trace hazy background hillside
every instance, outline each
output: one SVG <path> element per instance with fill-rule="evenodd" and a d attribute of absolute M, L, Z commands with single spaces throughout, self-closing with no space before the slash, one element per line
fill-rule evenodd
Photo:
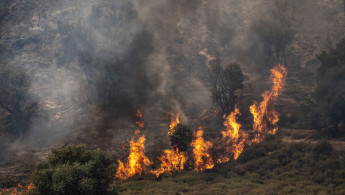
<path fill-rule="evenodd" d="M 0 187 L 26 180 L 36 163 L 46 158 L 51 148 L 58 148 L 70 143 L 86 143 L 89 148 L 101 148 L 117 159 L 126 155 L 128 151 L 124 150 L 135 131 L 135 116 L 138 108 L 143 111 L 147 141 L 146 149 L 153 159 L 162 149 L 169 147 L 168 129 L 170 116 L 180 113 L 181 121 L 194 129 L 204 125 L 206 136 L 212 137 L 223 129 L 216 113 L 219 109 L 212 99 L 208 84 L 209 65 L 217 59 L 222 67 L 238 62 L 247 78 L 244 89 L 238 90 L 238 104 L 242 113 L 240 118 L 246 130 L 251 130 L 252 120 L 248 107 L 256 100 L 260 101 L 261 92 L 270 89 L 269 70 L 280 62 L 286 66 L 288 73 L 285 90 L 276 104 L 280 117 L 279 125 L 281 133 L 280 138 L 286 142 L 294 142 L 295 138 L 319 137 L 315 123 L 315 99 L 313 95 L 316 85 L 317 71 L 321 64 L 316 55 L 335 46 L 345 35 L 344 1 L 340 0 L 296 0 L 286 1 L 264 0 L 164 0 L 160 1 L 152 0 L 143 1 L 137 0 L 0 0 L 0 56 L 9 71 L 24 72 L 19 83 L 26 83 L 25 93 L 12 94 L 14 103 L 7 99 L 9 105 L 19 105 L 25 119 L 21 126 L 17 125 L 18 119 L 7 109 L 0 105 Z M 6 91 L 0 91 L 0 96 L 8 97 Z M 11 82 L 10 77 L 0 81 L 4 83 Z"/>

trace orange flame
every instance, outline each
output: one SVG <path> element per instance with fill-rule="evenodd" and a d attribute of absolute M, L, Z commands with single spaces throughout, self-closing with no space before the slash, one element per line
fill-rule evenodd
<path fill-rule="evenodd" d="M 225 155 L 220 157 L 217 161 L 219 163 L 224 163 L 228 161 L 232 158 L 236 160 L 242 152 L 246 143 L 260 142 L 265 134 L 273 134 L 278 130 L 277 123 L 279 119 L 278 114 L 273 108 L 273 105 L 280 93 L 282 92 L 287 72 L 284 66 L 279 65 L 271 70 L 271 79 L 274 84 L 271 91 L 266 91 L 262 94 L 263 100 L 259 105 L 257 102 L 250 106 L 250 111 L 254 119 L 253 129 L 254 133 L 254 138 L 248 141 L 248 135 L 245 131 L 241 130 L 241 125 L 236 121 L 236 117 L 241 113 L 236 106 L 234 111 L 227 116 L 224 125 L 227 129 L 221 132 L 224 144 L 219 146 L 221 149 L 225 149 Z M 129 156 L 126 165 L 120 161 L 116 175 L 119 179 L 127 179 L 136 174 L 140 174 L 144 172 L 144 168 L 152 164 L 148 158 L 144 155 L 144 149 L 145 137 L 141 136 L 137 142 L 131 141 L 130 144 L 131 147 Z M 194 139 L 191 145 L 193 147 L 194 161 L 194 170 L 199 171 L 206 169 L 210 169 L 214 167 L 214 163 L 209 152 L 213 145 L 212 143 L 203 139 L 203 130 L 199 129 L 196 134 L 196 139 Z M 186 162 L 187 157 L 184 152 L 180 152 L 176 149 L 172 149 L 168 150 L 165 150 L 163 155 L 158 158 L 161 162 L 160 167 L 156 170 L 150 171 L 158 177 L 164 173 L 171 173 L 177 171 L 182 171 Z M 175 119 L 170 119 L 170 126 L 168 134 L 171 135 L 175 132 L 175 127 L 180 123 L 179 118 L 179 114 L 177 114 Z M 143 117 L 139 109 L 137 112 L 137 117 L 141 119 Z M 137 122 L 138 126 L 142 128 L 145 127 Z M 136 130 L 136 134 L 140 134 L 140 130 Z"/>
<path fill-rule="evenodd" d="M 174 119 L 171 119 L 170 121 L 169 130 L 168 134 L 171 135 L 175 132 L 175 128 L 180 122 L 179 117 L 179 113 L 177 113 L 175 121 Z"/>
<path fill-rule="evenodd" d="M 260 141 L 266 133 L 273 134 L 278 130 L 277 123 L 279 119 L 278 113 L 273 109 L 273 104 L 279 95 L 282 91 L 287 73 L 286 69 L 283 65 L 279 65 L 271 70 L 271 79 L 274 84 L 272 88 L 271 92 L 266 91 L 262 94 L 263 100 L 259 105 L 257 102 L 250 106 L 250 112 L 252 113 L 254 120 L 253 128 L 254 132 L 254 137 L 252 141 L 256 143 L 260 142 Z"/>
<path fill-rule="evenodd" d="M 169 173 L 171 174 L 173 172 L 181 171 L 184 169 L 184 165 L 186 161 L 186 156 L 184 152 L 179 152 L 178 149 L 171 149 L 169 150 L 165 150 L 163 155 L 162 156 L 158 158 L 161 162 L 160 168 L 154 171 L 150 171 L 158 177 L 162 174 L 165 173 Z"/>
<path fill-rule="evenodd" d="M 130 142 L 130 154 L 127 161 L 126 165 L 119 160 L 119 164 L 117 172 L 115 176 L 123 180 L 128 179 L 128 178 L 137 174 L 141 174 L 140 175 L 144 172 L 144 168 L 152 164 L 150 160 L 145 156 L 145 146 L 144 144 L 146 140 L 144 136 L 141 136 L 138 140 L 137 142 L 131 141 Z"/>
<path fill-rule="evenodd" d="M 27 186 L 27 190 L 30 191 L 36 188 L 35 187 L 33 184 L 33 183 L 31 183 Z"/>
<path fill-rule="evenodd" d="M 203 130 L 201 129 L 197 130 L 196 139 L 192 142 L 194 158 L 194 170 L 199 171 L 206 169 L 210 169 L 214 167 L 214 164 L 212 159 L 210 156 L 209 151 L 212 147 L 213 144 L 211 142 L 207 141 L 204 140 L 202 136 L 203 136 Z"/>
<path fill-rule="evenodd" d="M 17 187 L 16 187 L 5 189 L 0 190 L 0 195 L 4 194 L 8 194 L 8 193 L 12 195 L 20 195 L 25 194 L 29 192 L 35 188 L 35 186 L 31 183 L 27 186 L 27 190 L 24 189 L 24 186 L 19 183 L 18 185 L 17 183 Z"/>
<path fill-rule="evenodd" d="M 236 116 L 240 114 L 240 112 L 236 105 L 235 110 L 230 114 L 226 118 L 224 125 L 226 127 L 226 131 L 222 131 L 221 133 L 222 133 L 223 140 L 227 140 L 225 142 L 225 148 L 224 146 L 226 156 L 224 156 L 217 160 L 218 163 L 224 163 L 229 161 L 230 159 L 229 155 L 232 155 L 235 161 L 242 152 L 246 141 L 248 137 L 246 133 L 242 131 L 242 132 L 239 131 L 241 127 L 241 124 L 237 123 L 236 118 Z"/>
<path fill-rule="evenodd" d="M 143 115 L 139 109 L 138 108 L 136 115 L 138 117 L 138 121 L 136 123 L 139 127 L 143 129 L 144 128 Z"/>

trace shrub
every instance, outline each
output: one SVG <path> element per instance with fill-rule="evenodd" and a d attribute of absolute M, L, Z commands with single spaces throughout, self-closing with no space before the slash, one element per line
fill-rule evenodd
<path fill-rule="evenodd" d="M 109 156 L 99 150 L 93 151 L 87 150 L 85 145 L 69 145 L 61 149 L 55 149 L 49 156 L 47 161 L 42 163 L 37 166 L 32 179 L 35 186 L 35 191 L 39 194 L 106 194 L 114 173 L 112 167 L 111 169 L 112 160 Z"/>
<path fill-rule="evenodd" d="M 319 142 L 314 148 L 313 150 L 313 154 L 314 158 L 328 158 L 331 154 L 333 152 L 333 148 L 332 146 L 329 142 L 324 140 L 324 141 Z"/>
<path fill-rule="evenodd" d="M 170 136 L 171 146 L 178 149 L 180 151 L 187 151 L 192 141 L 192 132 L 190 128 L 182 124 L 178 124 L 175 128 L 175 129 L 174 133 Z"/>
<path fill-rule="evenodd" d="M 252 147 L 247 147 L 240 155 L 237 161 L 243 163 L 256 159 L 263 157 L 266 155 L 266 152 L 264 148 L 260 147 L 256 148 Z"/>

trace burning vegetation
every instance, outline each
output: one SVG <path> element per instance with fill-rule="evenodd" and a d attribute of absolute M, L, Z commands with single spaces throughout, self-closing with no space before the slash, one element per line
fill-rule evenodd
<path fill-rule="evenodd" d="M 149 171 L 158 177 L 164 173 L 171 174 L 185 169 L 188 159 L 194 164 L 188 168 L 198 171 L 214 168 L 215 163 L 225 163 L 232 159 L 236 160 L 242 152 L 246 144 L 258 143 L 268 134 L 274 134 L 278 130 L 277 123 L 279 119 L 278 114 L 274 109 L 274 104 L 278 96 L 282 91 L 284 87 L 285 78 L 287 74 L 286 68 L 281 64 L 271 70 L 271 78 L 273 85 L 271 92 L 266 91 L 262 94 L 263 100 L 259 104 L 255 102 L 250 107 L 250 111 L 253 116 L 253 128 L 252 135 L 240 128 L 243 126 L 237 122 L 237 116 L 241 114 L 239 109 L 236 105 L 234 111 L 227 116 L 223 116 L 225 120 L 224 124 L 226 130 L 221 132 L 222 137 L 221 144 L 214 148 L 212 142 L 204 140 L 203 136 L 204 132 L 201 128 L 196 132 L 193 140 L 189 141 L 188 138 L 190 134 L 189 128 L 180 124 L 179 114 L 176 115 L 176 118 L 170 120 L 168 135 L 171 136 L 172 148 L 164 151 L 161 157 L 157 157 L 160 162 L 159 169 Z M 141 136 L 135 143 L 134 138 L 130 143 L 130 150 L 128 159 L 126 164 L 119 160 L 119 165 L 115 176 L 120 179 L 124 180 L 138 174 L 146 173 L 152 163 L 145 154 L 145 137 Z M 136 122 L 140 129 L 144 127 L 141 113 L 138 109 L 137 116 L 140 122 Z M 214 157 L 210 154 L 215 150 L 219 150 L 215 153 L 220 154 Z M 141 133 L 137 129 L 136 134 Z"/>
<path fill-rule="evenodd" d="M 171 173 L 184 170 L 184 165 L 186 162 L 187 158 L 185 152 L 180 152 L 178 149 L 174 148 L 175 149 L 165 150 L 164 149 L 164 154 L 160 157 L 158 157 L 161 163 L 159 169 L 151 171 L 151 173 L 152 173 L 158 177 L 162 174 L 164 173 L 168 173 L 171 174 Z"/>
<path fill-rule="evenodd" d="M 201 129 L 199 129 L 196 134 L 196 139 L 192 142 L 194 158 L 194 170 L 199 171 L 206 169 L 210 169 L 214 167 L 213 159 L 211 157 L 209 152 L 212 147 L 213 144 L 209 141 L 205 141 L 202 136 L 203 136 L 203 130 Z"/>
<path fill-rule="evenodd" d="M 254 129 L 254 138 L 252 141 L 257 143 L 261 141 L 263 137 L 267 134 L 274 134 L 278 129 L 277 125 L 276 125 L 279 120 L 278 113 L 274 110 L 273 106 L 278 96 L 282 92 L 284 85 L 286 75 L 287 77 L 287 72 L 284 66 L 279 65 L 271 70 L 271 79 L 274 84 L 272 88 L 271 92 L 265 91 L 262 95 L 263 101 L 259 104 L 255 102 L 254 104 L 250 106 L 250 112 L 252 113 L 254 120 L 253 131 Z"/>
<path fill-rule="evenodd" d="M 4 189 L 0 191 L 0 194 L 5 194 L 18 195 L 22 195 L 28 193 L 34 189 L 36 188 L 34 186 L 31 182 L 28 186 L 24 186 L 20 184 L 16 185 L 18 186 L 13 188 Z"/>
<path fill-rule="evenodd" d="M 137 141 L 134 140 L 134 137 L 130 142 L 130 151 L 128 159 L 126 164 L 119 160 L 118 164 L 119 162 L 118 169 L 115 176 L 121 179 L 127 179 L 137 174 L 141 175 L 145 170 L 145 168 L 152 164 L 152 163 L 145 155 L 145 143 L 146 139 L 144 135 L 143 135 L 139 137 Z M 139 128 L 144 128 L 143 116 L 139 109 L 137 112 L 136 116 L 138 117 L 138 121 L 135 123 L 137 124 Z M 140 129 L 137 129 L 135 133 L 137 135 L 141 134 L 140 133 Z"/>
<path fill-rule="evenodd" d="M 225 155 L 220 157 L 217 161 L 219 163 L 223 163 L 228 162 L 231 158 L 229 157 L 233 156 L 231 157 L 236 160 L 241 153 L 242 153 L 245 143 L 245 142 L 248 138 L 248 134 L 242 130 L 239 128 L 241 128 L 241 124 L 239 124 L 236 120 L 236 116 L 240 114 L 240 112 L 237 106 L 236 106 L 234 111 L 225 118 L 224 126 L 226 127 L 226 131 L 221 131 L 223 142 L 226 141 L 223 145 L 224 148 L 223 148 Z"/>
<path fill-rule="evenodd" d="M 121 179 L 127 179 L 132 176 L 139 174 L 139 175 L 143 173 L 146 167 L 152 164 L 150 160 L 145 156 L 145 146 L 144 144 L 146 140 L 144 136 L 142 136 L 135 142 L 134 140 L 130 141 L 130 153 L 126 164 L 125 164 L 119 160 L 119 164 L 116 176 L 117 177 Z"/>

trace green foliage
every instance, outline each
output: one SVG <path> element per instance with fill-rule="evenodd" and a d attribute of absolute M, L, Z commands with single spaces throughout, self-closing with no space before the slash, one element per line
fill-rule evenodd
<path fill-rule="evenodd" d="M 345 39 L 344 39 L 338 43 L 335 48 L 332 48 L 328 51 L 323 51 L 316 57 L 320 60 L 321 64 L 320 68 L 318 69 L 316 87 L 314 95 L 317 101 L 317 105 L 318 109 L 317 111 L 322 112 L 317 117 L 322 120 L 319 120 L 319 129 L 325 128 L 322 133 L 335 136 L 340 134 L 340 132 L 345 131 L 345 64 Z"/>
<path fill-rule="evenodd" d="M 86 149 L 85 145 L 69 145 L 61 149 L 55 149 L 49 156 L 47 161 L 38 165 L 33 175 L 33 184 L 36 186 L 35 191 L 39 194 L 106 194 L 112 180 L 114 173 L 111 165 L 113 162 L 109 156 L 99 150 L 91 151 Z"/>
<path fill-rule="evenodd" d="M 190 128 L 182 124 L 178 124 L 175 128 L 175 129 L 174 133 L 170 136 L 171 146 L 175 148 L 179 149 L 179 151 L 187 151 L 189 148 L 192 141 L 192 132 Z"/>
<path fill-rule="evenodd" d="M 241 68 L 239 64 L 230 64 L 224 69 L 220 66 L 220 61 L 215 60 L 210 64 L 211 68 L 209 75 L 210 83 L 210 87 L 214 103 L 221 108 L 222 114 L 228 114 L 233 111 L 238 95 L 236 94 L 237 90 L 244 88 L 244 81 L 246 80 L 246 76 L 243 73 Z"/>

